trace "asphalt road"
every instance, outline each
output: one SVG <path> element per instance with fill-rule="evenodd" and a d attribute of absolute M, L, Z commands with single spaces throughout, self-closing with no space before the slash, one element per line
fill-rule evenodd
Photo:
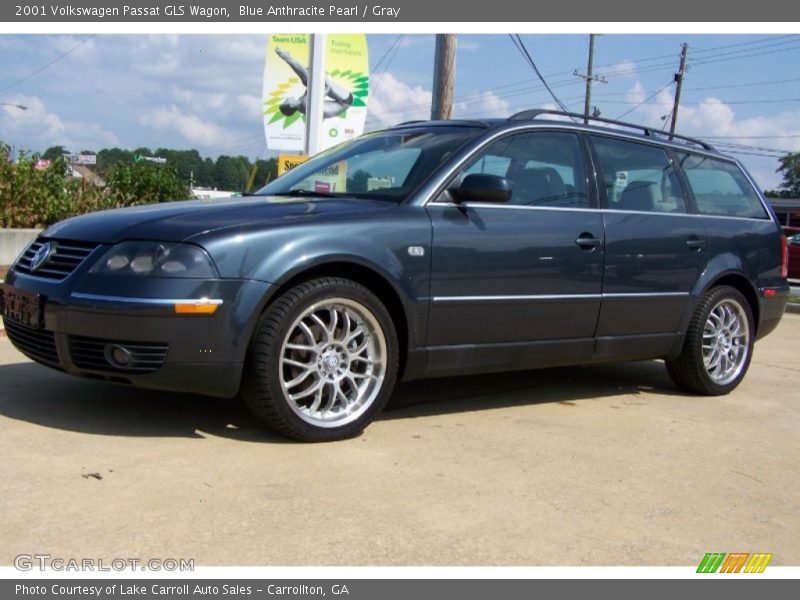
<path fill-rule="evenodd" d="M 778 331 L 758 344 L 748 378 L 732 395 L 719 398 L 690 397 L 676 393 L 659 361 L 411 383 L 401 386 L 390 410 L 358 439 L 323 445 L 293 444 L 262 430 L 237 402 L 142 391 L 69 377 L 28 362 L 0 336 L 0 449 L 3 492 L 0 496 L 0 564 L 9 564 L 17 553 L 46 553 L 58 557 L 194 558 L 197 565 L 697 565 L 706 552 L 773 552 L 775 565 L 800 564 L 800 442 L 799 315 L 786 315 Z"/>

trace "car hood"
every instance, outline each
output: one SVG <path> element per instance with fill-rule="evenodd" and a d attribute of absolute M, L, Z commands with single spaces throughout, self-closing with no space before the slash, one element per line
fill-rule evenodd
<path fill-rule="evenodd" d="M 223 198 L 210 200 L 180 201 L 101 211 L 71 218 L 53 225 L 41 234 L 45 237 L 103 243 L 112 243 L 134 239 L 168 241 L 182 241 L 197 235 L 224 228 L 258 224 L 266 226 L 276 226 L 285 223 L 296 224 L 300 221 L 311 221 L 330 216 L 384 210 L 397 206 L 388 202 L 351 198 L 335 198 L 263 196 L 240 199 Z"/>

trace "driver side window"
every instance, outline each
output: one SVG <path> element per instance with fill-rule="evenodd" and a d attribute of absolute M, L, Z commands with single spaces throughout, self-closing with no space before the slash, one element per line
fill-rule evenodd
<path fill-rule="evenodd" d="M 462 177 L 475 173 L 496 175 L 508 178 L 513 194 L 508 204 L 550 207 L 585 208 L 589 206 L 586 182 L 586 173 L 578 135 L 566 132 L 532 132 L 508 136 L 493 143 L 473 160 L 462 173 Z"/>

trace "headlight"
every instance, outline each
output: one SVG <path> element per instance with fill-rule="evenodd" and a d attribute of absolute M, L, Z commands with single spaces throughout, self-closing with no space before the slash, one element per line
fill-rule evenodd
<path fill-rule="evenodd" d="M 140 241 L 138 242 L 123 242 L 112 247 L 89 271 L 96 274 L 113 274 L 158 277 L 191 278 L 218 278 L 216 270 L 206 252 L 199 247 L 189 244 Z"/>

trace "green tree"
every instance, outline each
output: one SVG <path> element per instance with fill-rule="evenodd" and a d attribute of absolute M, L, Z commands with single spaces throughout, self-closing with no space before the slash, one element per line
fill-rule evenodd
<path fill-rule="evenodd" d="M 215 187 L 222 190 L 243 192 L 250 175 L 252 167 L 249 160 L 243 156 L 236 156 L 220 155 L 217 159 L 214 172 L 215 178 Z"/>
<path fill-rule="evenodd" d="M 62 157 L 64 153 L 68 152 L 63 146 L 59 145 L 47 148 L 41 156 L 41 158 L 48 160 L 54 160 L 58 159 Z"/>
<path fill-rule="evenodd" d="M 113 148 L 100 150 L 97 154 L 97 164 L 96 168 L 98 173 L 103 176 L 114 166 L 118 164 L 130 164 L 133 160 L 133 152 L 115 147 Z"/>
<path fill-rule="evenodd" d="M 371 174 L 363 170 L 357 170 L 353 175 L 347 178 L 347 190 L 350 192 L 364 192 L 368 191 L 368 181 L 371 176 Z"/>
<path fill-rule="evenodd" d="M 106 177 L 106 188 L 112 205 L 118 207 L 186 199 L 190 197 L 189 183 L 181 179 L 172 166 L 144 162 L 129 164 L 117 164 L 108 173 Z"/>
<path fill-rule="evenodd" d="M 269 159 L 257 159 L 255 164 L 256 168 L 256 176 L 255 176 L 252 189 L 247 191 L 255 191 L 262 187 L 277 177 L 277 158 L 271 158 Z"/>
<path fill-rule="evenodd" d="M 68 177 L 64 168 L 63 162 L 59 156 L 47 169 L 42 170 L 35 167 L 36 156 L 21 158 L 16 164 L 0 160 L 0 227 L 43 227 L 66 218 L 107 207 L 105 191 L 85 181 Z M 0 145 L 0 154 L 8 150 Z"/>
<path fill-rule="evenodd" d="M 783 175 L 783 181 L 778 192 L 782 197 L 792 197 L 796 198 L 800 197 L 800 151 L 793 153 L 788 153 L 779 159 L 780 165 L 776 171 Z"/>

